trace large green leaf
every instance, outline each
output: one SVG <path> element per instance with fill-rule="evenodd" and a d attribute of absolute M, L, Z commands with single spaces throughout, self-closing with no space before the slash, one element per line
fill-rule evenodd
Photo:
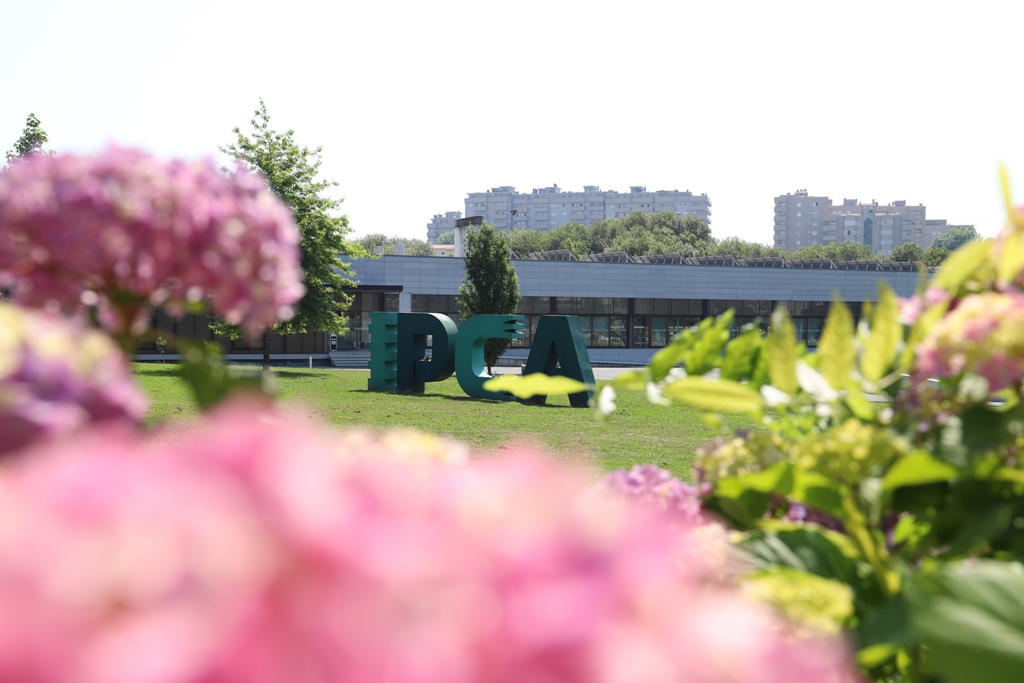
<path fill-rule="evenodd" d="M 991 242 L 986 240 L 965 244 L 955 251 L 946 259 L 934 280 L 934 285 L 955 294 L 990 258 Z"/>
<path fill-rule="evenodd" d="M 712 507 L 742 527 L 749 527 L 764 514 L 772 494 L 786 495 L 793 489 L 794 471 L 791 463 L 779 462 L 760 471 L 733 477 L 719 479 L 716 483 L 713 496 L 710 502 Z"/>
<path fill-rule="evenodd" d="M 750 532 L 747 538 L 739 545 L 762 564 L 790 567 L 826 578 L 835 579 L 852 586 L 859 584 L 857 564 L 846 555 L 830 540 L 811 525 L 805 525 L 799 528 L 767 532 L 763 531 Z"/>
<path fill-rule="evenodd" d="M 773 386 L 791 395 L 795 394 L 797 390 L 796 365 L 799 355 L 796 343 L 795 329 L 786 308 L 780 305 L 772 315 L 770 333 L 767 340 L 769 377 Z"/>
<path fill-rule="evenodd" d="M 912 627 L 926 646 L 924 663 L 927 670 L 936 673 L 944 683 L 1018 683 L 1024 679 L 1024 570 L 1018 563 L 987 561 L 976 561 L 959 565 L 945 565 L 935 574 L 919 578 L 907 593 Z"/>
<path fill-rule="evenodd" d="M 1024 268 L 1024 234 L 1018 233 L 1010 233 L 1002 243 L 1000 256 L 997 266 L 997 279 L 1002 284 L 1007 284 L 1013 281 Z"/>
<path fill-rule="evenodd" d="M 700 410 L 719 413 L 739 413 L 758 414 L 763 406 L 763 399 L 757 391 L 735 381 L 722 379 L 716 380 L 697 377 L 686 377 L 667 384 L 662 390 L 663 395 Z"/>
<path fill-rule="evenodd" d="M 892 364 L 899 344 L 903 336 L 902 327 L 898 319 L 899 314 L 897 297 L 893 291 L 883 280 L 879 282 L 879 300 L 873 311 L 869 336 L 864 342 L 864 348 L 861 364 L 862 375 L 871 382 L 876 382 L 884 377 Z"/>
<path fill-rule="evenodd" d="M 721 378 L 739 381 L 748 380 L 753 373 L 760 349 L 763 342 L 759 329 L 750 329 L 728 343 L 721 367 Z"/>
<path fill-rule="evenodd" d="M 500 375 L 484 382 L 483 388 L 489 391 L 500 392 L 507 392 L 519 398 L 527 399 L 539 395 L 545 396 L 552 395 L 572 394 L 587 391 L 587 385 L 574 379 L 563 376 L 549 376 L 542 373 L 533 373 L 523 376 L 507 374 Z"/>
<path fill-rule="evenodd" d="M 708 318 L 701 321 L 696 331 L 685 330 L 665 347 L 656 353 L 651 359 L 649 366 L 651 378 L 654 382 L 660 382 L 666 377 L 671 369 L 683 361 L 689 352 L 697 335 L 705 333 L 713 325 L 713 319 Z"/>
<path fill-rule="evenodd" d="M 203 409 L 211 408 L 232 395 L 243 393 L 259 395 L 268 398 L 273 395 L 275 389 L 273 376 L 268 372 L 235 366 L 227 366 L 218 351 L 212 345 L 200 344 L 187 349 L 180 370 L 179 374 L 191 391 L 198 405 Z"/>
<path fill-rule="evenodd" d="M 956 477 L 957 469 L 937 459 L 927 452 L 919 450 L 910 453 L 903 457 L 894 464 L 885 475 L 882 482 L 884 490 L 890 490 L 902 487 L 950 481 Z"/>
<path fill-rule="evenodd" d="M 718 366 L 722 349 L 728 341 L 730 336 L 729 329 L 734 313 L 731 308 L 717 318 L 712 326 L 706 331 L 699 332 L 685 359 L 685 364 L 687 372 L 692 375 L 703 375 Z"/>
<path fill-rule="evenodd" d="M 632 390 L 643 390 L 652 379 L 645 368 L 644 370 L 632 370 L 623 372 L 608 383 L 615 389 Z"/>
<path fill-rule="evenodd" d="M 818 346 L 819 366 L 821 373 L 833 388 L 839 390 L 846 387 L 855 361 L 854 332 L 853 318 L 849 309 L 843 301 L 837 298 L 833 303 Z"/>

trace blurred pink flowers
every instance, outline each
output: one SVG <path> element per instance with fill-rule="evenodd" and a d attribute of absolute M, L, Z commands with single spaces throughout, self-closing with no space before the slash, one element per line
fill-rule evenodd
<path fill-rule="evenodd" d="M 987 292 L 963 297 L 955 308 L 933 327 L 918 348 L 917 368 L 914 374 L 915 383 L 920 384 L 930 378 L 952 377 L 967 373 L 974 373 L 988 380 L 990 392 L 1018 385 L 1024 377 L 1024 293 L 1013 290 L 1005 293 Z"/>
<path fill-rule="evenodd" d="M 161 161 L 141 151 L 113 147 L 95 156 L 35 156 L 0 175 L 0 283 L 12 286 L 18 303 L 73 315 L 82 304 L 98 306 L 101 324 L 116 333 L 137 335 L 145 330 L 150 306 L 162 306 L 182 312 L 186 303 L 212 297 L 214 311 L 231 322 L 251 328 L 288 318 L 304 291 L 299 268 L 298 233 L 289 209 L 272 194 L 262 178 L 242 172 L 226 177 L 211 162 Z"/>
<path fill-rule="evenodd" d="M 7 454 L 43 438 L 68 434 L 92 423 L 113 421 L 136 422 L 146 410 L 148 403 L 131 376 L 126 359 L 108 337 L 96 331 L 86 330 L 74 322 L 42 312 L 34 312 L 0 302 L 0 455 Z"/>
<path fill-rule="evenodd" d="M 0 681 L 106 683 L 386 681 L 390 683 L 574 681 L 613 683 L 836 681 L 852 678 L 843 644 L 837 640 L 795 639 L 773 617 L 732 590 L 679 575 L 673 563 L 673 531 L 660 515 L 606 502 L 578 479 L 535 458 L 514 455 L 455 466 L 424 462 L 417 467 L 388 456 L 384 441 L 311 432 L 255 408 L 238 407 L 166 443 L 111 429 L 73 443 L 50 444 L 0 470 Z M 348 457 L 356 443 L 363 457 Z"/>

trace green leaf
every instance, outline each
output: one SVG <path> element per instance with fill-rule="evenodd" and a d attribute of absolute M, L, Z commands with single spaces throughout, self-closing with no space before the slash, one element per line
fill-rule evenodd
<path fill-rule="evenodd" d="M 965 244 L 950 255 L 936 275 L 934 285 L 955 294 L 977 271 L 989 261 L 991 249 L 991 241 L 979 241 Z"/>
<path fill-rule="evenodd" d="M 713 412 L 759 414 L 763 406 L 763 399 L 757 391 L 732 380 L 714 380 L 697 377 L 687 377 L 667 384 L 662 391 L 663 395 L 700 410 Z"/>
<path fill-rule="evenodd" d="M 795 394 L 797 390 L 796 365 L 798 358 L 795 330 L 786 308 L 780 304 L 776 309 L 771 318 L 771 330 L 767 340 L 769 375 L 773 386 L 791 395 Z"/>
<path fill-rule="evenodd" d="M 858 586 L 861 581 L 856 563 L 852 560 L 815 527 L 805 525 L 798 528 L 770 532 L 758 531 L 753 532 L 739 545 L 763 565 L 789 567 L 825 578 L 837 580 L 852 587 Z"/>
<path fill-rule="evenodd" d="M 937 459 L 925 451 L 917 450 L 906 455 L 893 464 L 883 478 L 883 490 L 888 491 L 901 487 L 922 485 L 953 480 L 957 475 L 957 469 Z"/>
<path fill-rule="evenodd" d="M 867 399 L 859 386 L 852 381 L 847 388 L 845 403 L 855 417 L 866 422 L 873 422 L 877 416 L 875 409 L 871 402 Z"/>
<path fill-rule="evenodd" d="M 794 469 L 794 486 L 789 495 L 793 499 L 808 506 L 837 517 L 842 517 L 843 513 L 842 504 L 842 492 L 839 485 L 835 480 L 821 474 L 804 470 Z"/>
<path fill-rule="evenodd" d="M 728 343 L 721 367 L 721 375 L 723 379 L 742 381 L 750 378 L 754 371 L 759 351 L 763 343 L 759 329 L 752 329 L 743 333 Z"/>
<path fill-rule="evenodd" d="M 729 309 L 715 320 L 713 325 L 705 331 L 698 331 L 697 336 L 685 360 L 685 366 L 688 373 L 692 375 L 702 375 L 715 368 L 718 364 L 722 349 L 729 340 L 729 327 L 735 311 Z"/>
<path fill-rule="evenodd" d="M 861 361 L 861 373 L 868 381 L 877 382 L 885 376 L 891 365 L 902 337 L 902 327 L 898 319 L 898 304 L 896 294 L 883 280 L 879 282 L 879 300 L 873 311 L 870 328 L 870 335 L 864 342 L 864 349 Z"/>
<path fill-rule="evenodd" d="M 831 309 L 818 345 L 819 367 L 821 373 L 833 388 L 840 390 L 848 384 L 855 357 L 853 316 L 845 303 L 837 297 L 833 302 Z"/>
<path fill-rule="evenodd" d="M 721 478 L 716 483 L 710 505 L 742 527 L 749 527 L 764 515 L 771 494 L 787 495 L 793 486 L 793 467 L 789 463 L 779 462 L 761 471 L 734 477 Z"/>
<path fill-rule="evenodd" d="M 1005 285 L 1012 282 L 1024 267 L 1024 234 L 1018 233 L 1011 233 L 1003 241 L 999 260 L 996 267 L 998 282 Z"/>
<path fill-rule="evenodd" d="M 906 593 L 912 626 L 927 648 L 924 662 L 926 670 L 940 675 L 943 683 L 1019 683 L 1024 677 L 1024 569 L 1016 563 L 979 560 L 968 564 L 944 565 L 936 574 L 920 577 Z"/>
<path fill-rule="evenodd" d="M 273 376 L 268 372 L 226 365 L 218 351 L 212 345 L 200 344 L 188 349 L 178 373 L 189 387 L 199 407 L 205 410 L 214 406 L 232 395 L 247 393 L 270 397 L 274 392 Z"/>
<path fill-rule="evenodd" d="M 484 389 L 495 392 L 507 392 L 519 398 L 527 399 L 539 395 L 551 395 L 572 394 L 587 391 L 589 387 L 583 383 L 565 376 L 549 376 L 542 373 L 534 373 L 524 376 L 505 374 L 494 377 L 483 384 Z"/>
<path fill-rule="evenodd" d="M 646 388 L 647 384 L 651 379 L 646 369 L 644 370 L 631 370 L 623 373 L 612 379 L 609 383 L 614 389 L 631 390 L 642 390 Z"/>
<path fill-rule="evenodd" d="M 659 382 L 664 379 L 672 368 L 678 365 L 684 360 L 695 340 L 697 334 L 702 334 L 712 327 L 713 321 L 710 317 L 701 321 L 697 329 L 696 333 L 690 330 L 685 330 L 668 345 L 656 353 L 651 359 L 649 366 L 652 381 Z"/>

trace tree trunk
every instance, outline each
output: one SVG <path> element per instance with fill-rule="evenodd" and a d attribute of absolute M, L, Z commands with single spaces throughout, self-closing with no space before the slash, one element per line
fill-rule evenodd
<path fill-rule="evenodd" d="M 269 333 L 266 329 L 263 334 L 263 363 L 262 367 L 265 372 L 270 369 L 270 346 Z"/>

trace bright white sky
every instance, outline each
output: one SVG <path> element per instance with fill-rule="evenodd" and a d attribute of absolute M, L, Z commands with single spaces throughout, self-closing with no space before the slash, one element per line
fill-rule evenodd
<path fill-rule="evenodd" d="M 232 140 L 231 128 L 247 125 L 261 96 L 277 129 L 294 129 L 299 143 L 323 146 L 323 177 L 336 180 L 355 236 L 375 232 L 423 239 L 432 214 L 463 208 L 466 193 L 508 184 L 524 192 L 554 183 L 572 191 L 588 183 L 627 192 L 630 185 L 707 192 L 713 203 L 712 234 L 765 242 L 772 240 L 773 197 L 799 188 L 830 197 L 926 204 L 929 217 L 976 225 L 983 234 L 995 234 L 1005 218 L 996 176 L 999 162 L 1008 164 L 1019 199 L 1024 198 L 1024 147 L 1020 55 L 1024 2 L 966 2 L 616 2 L 353 2 L 178 0 L 172 3 L 102 0 L 3 0 L 0 11 L 0 152 L 12 148 L 30 111 L 38 115 L 56 151 L 95 151 L 110 142 L 139 146 L 165 156 L 205 157 Z"/>

